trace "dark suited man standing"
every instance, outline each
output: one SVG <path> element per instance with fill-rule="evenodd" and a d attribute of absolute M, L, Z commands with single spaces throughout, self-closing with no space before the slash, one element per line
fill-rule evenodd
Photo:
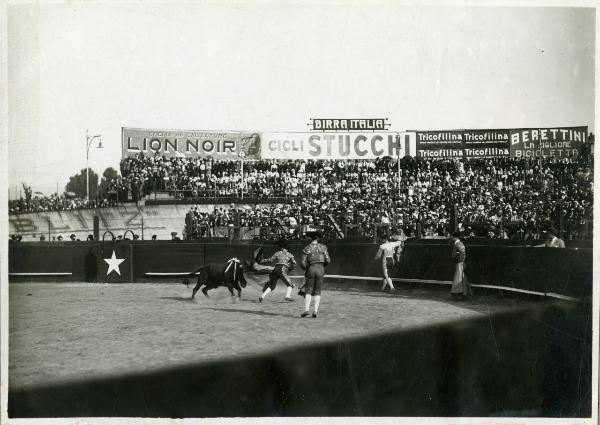
<path fill-rule="evenodd" d="M 326 267 L 330 262 L 330 257 L 326 246 L 318 242 L 318 238 L 322 235 L 316 230 L 306 231 L 306 235 L 311 238 L 311 242 L 304 248 L 301 263 L 302 267 L 306 270 L 305 275 L 305 281 L 303 290 L 305 293 L 305 310 L 300 317 L 307 317 L 309 314 L 311 300 L 314 296 L 314 308 L 312 316 L 313 318 L 317 317 L 321 296 L 321 290 Z"/>

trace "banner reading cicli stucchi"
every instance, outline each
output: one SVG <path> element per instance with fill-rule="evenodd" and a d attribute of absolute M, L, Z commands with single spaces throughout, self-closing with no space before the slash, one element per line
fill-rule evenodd
<path fill-rule="evenodd" d="M 405 132 L 349 133 L 340 132 L 332 133 L 313 133 L 299 132 L 297 133 L 263 133 L 261 141 L 261 157 L 267 159 L 373 159 L 387 156 L 394 157 L 415 156 L 415 142 L 414 133 Z"/>

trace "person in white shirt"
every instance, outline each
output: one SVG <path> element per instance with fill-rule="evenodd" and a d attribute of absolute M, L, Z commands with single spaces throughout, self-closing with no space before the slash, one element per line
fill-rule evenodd
<path fill-rule="evenodd" d="M 381 261 L 383 280 L 382 292 L 389 284 L 390 288 L 390 291 L 394 291 L 395 289 L 389 274 L 393 268 L 395 263 L 394 258 L 394 254 L 397 247 L 402 245 L 402 241 L 389 242 L 386 236 L 382 240 L 383 242 L 380 246 L 376 254 L 374 259 L 377 261 Z"/>
<path fill-rule="evenodd" d="M 560 248 L 565 248 L 565 244 L 563 240 L 557 237 L 556 235 L 557 231 L 552 228 L 546 232 L 547 234 L 547 238 L 545 242 L 542 244 L 534 246 L 537 247 Z"/>

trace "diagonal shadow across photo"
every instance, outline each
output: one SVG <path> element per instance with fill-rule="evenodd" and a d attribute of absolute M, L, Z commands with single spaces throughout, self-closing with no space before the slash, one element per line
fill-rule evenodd
<path fill-rule="evenodd" d="M 340 341 L 334 343 L 302 346 L 258 356 L 232 360 L 204 362 L 145 373 L 59 384 L 31 389 L 9 389 L 8 413 L 11 418 L 61 417 L 161 417 L 178 418 L 201 417 L 344 416 L 379 416 L 586 417 L 591 414 L 591 302 L 572 306 L 552 302 L 531 309 L 433 326 Z"/>

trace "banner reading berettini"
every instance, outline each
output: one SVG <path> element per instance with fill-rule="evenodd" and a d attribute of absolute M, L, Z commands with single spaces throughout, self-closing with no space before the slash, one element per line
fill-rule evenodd
<path fill-rule="evenodd" d="M 587 143 L 588 131 L 588 126 L 579 126 L 575 127 L 533 128 L 510 129 L 510 152 L 512 157 L 523 158 L 543 158 L 547 157 L 566 158 L 576 157 L 580 154 L 580 150 L 583 143 Z"/>
<path fill-rule="evenodd" d="M 246 132 L 203 130 L 172 130 L 122 127 L 122 157 L 128 157 L 141 153 L 152 156 L 157 154 L 172 157 L 185 157 L 189 158 L 206 157 L 225 160 L 238 160 L 242 157 L 249 159 L 260 159 L 260 133 L 254 132 Z"/>
<path fill-rule="evenodd" d="M 414 133 L 406 132 L 358 132 L 350 133 L 338 132 L 332 133 L 278 132 L 276 133 L 262 133 L 261 144 L 261 157 L 265 159 L 311 159 L 315 160 L 326 159 L 373 159 L 387 156 L 394 157 L 415 156 L 415 140 Z"/>

